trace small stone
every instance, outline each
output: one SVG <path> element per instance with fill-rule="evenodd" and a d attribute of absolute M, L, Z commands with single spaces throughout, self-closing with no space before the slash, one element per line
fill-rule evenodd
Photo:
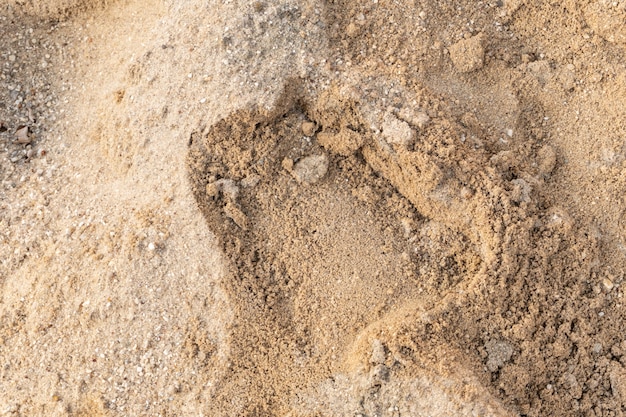
<path fill-rule="evenodd" d="M 22 127 L 18 128 L 15 134 L 16 139 L 15 140 L 16 143 L 23 144 L 29 144 L 31 141 L 28 132 L 29 134 L 27 125 Z"/>
<path fill-rule="evenodd" d="M 610 278 L 606 277 L 603 280 L 603 285 L 606 291 L 610 291 L 614 288 L 614 284 L 612 280 Z"/>
<path fill-rule="evenodd" d="M 148 250 L 150 251 L 154 251 L 155 249 L 155 244 L 152 242 L 151 241 L 148 245 Z"/>
<path fill-rule="evenodd" d="M 9 55 L 8 58 L 9 62 L 15 62 L 16 60 L 16 56 L 14 55 Z"/>
<path fill-rule="evenodd" d="M 424 129 L 428 125 L 430 121 L 430 117 L 425 112 L 419 111 L 415 111 L 409 107 L 405 107 L 398 112 L 398 117 L 408 123 L 420 129 Z"/>
<path fill-rule="evenodd" d="M 471 72 L 482 68 L 484 61 L 484 57 L 485 51 L 483 45 L 483 35 L 478 35 L 467 39 L 460 40 L 449 48 L 450 56 L 454 65 L 458 71 L 465 73 Z"/>
<path fill-rule="evenodd" d="M 565 373 L 562 378 L 562 383 L 565 388 L 569 390 L 571 396 L 576 399 L 580 399 L 582 395 L 582 386 L 578 383 L 577 379 L 574 375 L 570 373 Z"/>
<path fill-rule="evenodd" d="M 418 128 L 422 129 L 426 127 L 430 121 L 430 117 L 426 113 L 422 112 L 418 112 L 414 115 L 416 116 L 411 120 Z"/>
<path fill-rule="evenodd" d="M 513 346 L 509 343 L 505 341 L 496 341 L 492 340 L 485 344 L 485 348 L 488 354 L 487 367 L 491 372 L 495 372 L 507 362 L 512 357 L 513 351 Z"/>
<path fill-rule="evenodd" d="M 295 164 L 292 173 L 295 179 L 300 183 L 305 183 L 312 184 L 316 183 L 326 175 L 329 164 L 328 157 L 324 154 L 320 155 L 307 156 Z"/>
<path fill-rule="evenodd" d="M 316 130 L 316 126 L 315 123 L 308 121 L 304 122 L 303 121 L 301 128 L 304 135 L 310 137 L 314 135 Z"/>
<path fill-rule="evenodd" d="M 415 133 L 411 128 L 408 123 L 399 119 L 391 113 L 387 113 L 384 118 L 382 126 L 382 134 L 388 143 L 399 145 L 406 147 L 413 143 L 415 139 Z"/>

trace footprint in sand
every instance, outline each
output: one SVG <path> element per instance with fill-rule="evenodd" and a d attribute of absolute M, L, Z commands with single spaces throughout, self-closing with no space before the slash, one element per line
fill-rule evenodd
<path fill-rule="evenodd" d="M 402 349 L 385 340 L 383 328 L 390 329 L 429 310 L 461 284 L 466 288 L 493 263 L 496 232 L 479 209 L 485 194 L 467 188 L 484 186 L 473 173 L 454 172 L 438 163 L 437 152 L 429 154 L 408 136 L 394 143 L 371 132 L 356 103 L 331 89 L 311 103 L 298 99 L 298 94 L 286 92 L 272 111 L 240 110 L 190 138 L 189 166 L 191 182 L 197 202 L 230 262 L 230 273 L 222 282 L 237 315 L 230 334 L 231 367 L 216 394 L 215 413 L 226 415 L 307 415 L 319 412 L 337 415 L 359 411 L 367 414 L 392 405 L 393 399 L 406 390 L 416 393 L 395 404 L 409 412 L 501 413 L 496 404 L 475 385 L 464 383 L 472 379 L 460 370 L 451 370 L 445 378 L 421 369 L 416 376 Z M 429 134 L 439 135 L 457 127 L 434 121 Z M 410 124 L 387 119 L 387 134 Z M 477 400 L 472 403 L 460 399 L 469 394 Z M 439 151 L 453 151 L 441 144 Z M 463 215 L 452 215 L 461 208 Z"/>

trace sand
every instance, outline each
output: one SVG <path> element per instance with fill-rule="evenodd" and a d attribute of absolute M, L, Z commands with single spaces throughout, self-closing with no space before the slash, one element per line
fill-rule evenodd
<path fill-rule="evenodd" d="M 624 21 L 626 4 L 605 1 L 503 2 L 286 1 L 274 2 L 131 0 L 8 0 L 0 9 L 0 415 L 430 416 L 619 416 L 626 405 L 626 348 L 622 283 L 626 269 L 626 74 Z"/>

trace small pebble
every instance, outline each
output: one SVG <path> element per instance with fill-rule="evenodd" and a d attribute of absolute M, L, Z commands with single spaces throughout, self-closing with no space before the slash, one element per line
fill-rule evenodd
<path fill-rule="evenodd" d="M 387 113 L 384 118 L 382 129 L 382 134 L 388 143 L 399 145 L 405 147 L 409 146 L 415 139 L 415 133 L 405 121 L 399 119 L 391 113 Z"/>
<path fill-rule="evenodd" d="M 415 125 L 421 129 L 425 128 L 428 124 L 430 122 L 430 118 L 427 113 L 421 112 L 417 112 L 412 120 L 412 121 Z"/>
<path fill-rule="evenodd" d="M 514 350 L 513 346 L 509 342 L 505 341 L 497 341 L 493 340 L 485 343 L 485 349 L 488 354 L 487 367 L 491 372 L 495 372 L 507 362 L 509 361 L 513 354 Z"/>
<path fill-rule="evenodd" d="M 27 126 L 25 126 L 20 128 L 16 131 L 15 136 L 16 137 L 15 142 L 21 144 L 27 144 L 31 142 L 31 140 L 29 136 L 29 130 Z"/>
<path fill-rule="evenodd" d="M 398 112 L 398 117 L 408 123 L 419 129 L 424 129 L 428 125 L 430 121 L 430 117 L 425 112 L 419 111 L 415 111 L 409 107 L 405 107 Z"/>
<path fill-rule="evenodd" d="M 304 158 L 294 165 L 292 173 L 294 177 L 298 182 L 312 184 L 316 183 L 326 175 L 329 164 L 328 157 L 324 154 L 320 155 L 315 155 Z"/>

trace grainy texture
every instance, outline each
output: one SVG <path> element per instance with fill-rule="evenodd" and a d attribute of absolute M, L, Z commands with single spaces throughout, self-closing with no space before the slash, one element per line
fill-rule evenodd
<path fill-rule="evenodd" d="M 27 17 L 34 18 L 54 20 L 64 20 L 71 16 L 90 11 L 98 10 L 114 2 L 114 0 L 5 0 L 3 7 L 8 15 L 12 15 L 21 18 Z"/>
<path fill-rule="evenodd" d="M 264 2 L 143 0 L 81 1 L 10 0 L 0 5 L 0 415 L 117 416 L 129 415 L 368 416 L 431 415 L 620 416 L 626 406 L 626 345 L 622 286 L 626 267 L 626 72 L 623 3 L 603 1 L 410 2 L 341 0 Z"/>

